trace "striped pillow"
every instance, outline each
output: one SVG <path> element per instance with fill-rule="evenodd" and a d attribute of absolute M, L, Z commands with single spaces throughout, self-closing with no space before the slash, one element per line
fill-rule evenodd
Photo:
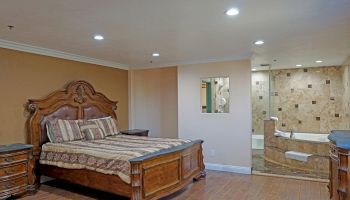
<path fill-rule="evenodd" d="M 118 131 L 116 121 L 115 119 L 109 116 L 109 117 L 94 119 L 87 120 L 90 121 L 95 122 L 98 126 L 98 127 L 102 129 L 105 135 L 106 136 L 110 136 L 118 134 Z"/>
<path fill-rule="evenodd" d="M 79 126 L 81 131 L 84 135 L 87 140 L 101 139 L 105 138 L 105 135 L 102 129 L 98 127 L 98 126 L 95 122 L 91 121 L 86 121 L 79 123 Z"/>
<path fill-rule="evenodd" d="M 84 137 L 80 130 L 78 123 L 78 120 L 68 120 L 54 119 L 56 120 L 52 120 L 48 121 L 46 125 L 47 129 L 47 135 L 51 143 L 60 143 L 69 141 L 80 140 L 84 139 Z"/>

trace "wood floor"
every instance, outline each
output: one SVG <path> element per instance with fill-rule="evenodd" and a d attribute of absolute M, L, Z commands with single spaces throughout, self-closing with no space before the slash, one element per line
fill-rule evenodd
<path fill-rule="evenodd" d="M 245 175 L 221 172 L 208 171 L 206 179 L 194 183 L 190 185 L 185 189 L 163 199 L 166 200 L 248 200 L 324 200 L 329 199 L 327 190 L 326 183 L 281 178 L 252 175 Z M 57 181 L 52 181 L 42 185 L 40 189 L 35 195 L 22 198 L 24 200 L 97 200 L 95 199 L 108 200 L 117 199 L 124 200 L 125 198 L 93 190 L 78 186 Z"/>

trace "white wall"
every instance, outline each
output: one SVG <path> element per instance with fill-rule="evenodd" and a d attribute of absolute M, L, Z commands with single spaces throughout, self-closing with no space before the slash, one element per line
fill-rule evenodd
<path fill-rule="evenodd" d="M 153 137 L 174 138 L 178 138 L 178 127 L 177 114 L 178 110 L 177 105 L 178 105 L 177 98 L 177 67 L 168 67 L 166 68 L 139 70 L 130 70 L 129 73 L 129 117 L 129 128 L 148 129 L 150 130 L 149 136 Z"/>
<path fill-rule="evenodd" d="M 231 171 L 238 169 L 243 169 L 235 171 L 241 172 L 250 172 L 251 164 L 251 132 L 252 128 L 251 105 L 251 73 L 249 60 L 235 61 L 214 63 L 178 66 L 178 112 L 179 134 L 179 138 L 198 139 L 204 139 L 204 155 L 207 168 L 217 168 L 223 165 Z M 230 113 L 222 114 L 213 113 L 209 114 L 201 113 L 201 101 L 200 97 L 201 85 L 200 79 L 203 77 L 217 77 L 219 76 L 229 76 L 230 80 Z M 211 165 L 213 164 L 221 164 L 219 165 Z"/>

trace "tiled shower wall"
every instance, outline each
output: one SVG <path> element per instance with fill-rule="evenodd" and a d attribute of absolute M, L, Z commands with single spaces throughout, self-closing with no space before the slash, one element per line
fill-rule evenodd
<path fill-rule="evenodd" d="M 276 116 L 279 118 L 278 125 L 278 129 L 285 131 L 289 131 L 319 133 L 329 133 L 330 130 L 337 129 L 346 129 L 349 124 L 349 118 L 344 107 L 349 106 L 349 98 L 345 96 L 346 80 L 345 75 L 346 67 L 342 66 L 334 66 L 330 67 L 320 67 L 297 69 L 271 70 L 271 116 Z M 253 107 L 253 126 L 254 132 L 262 133 L 263 127 L 263 120 L 268 118 L 269 104 L 268 72 L 254 72 L 252 77 L 253 83 L 252 89 Z"/>
<path fill-rule="evenodd" d="M 269 118 L 269 72 L 267 71 L 259 71 L 257 72 L 253 72 L 252 75 L 252 106 L 253 114 L 252 112 L 253 120 L 253 133 L 256 134 L 263 134 L 264 132 L 264 120 Z"/>

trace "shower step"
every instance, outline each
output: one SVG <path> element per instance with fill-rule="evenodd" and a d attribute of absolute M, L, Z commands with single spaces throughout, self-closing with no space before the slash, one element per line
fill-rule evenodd
<path fill-rule="evenodd" d="M 286 151 L 285 153 L 285 157 L 289 159 L 292 159 L 304 162 L 307 162 L 308 161 L 308 157 L 313 155 L 311 154 L 301 152 L 293 151 Z"/>

